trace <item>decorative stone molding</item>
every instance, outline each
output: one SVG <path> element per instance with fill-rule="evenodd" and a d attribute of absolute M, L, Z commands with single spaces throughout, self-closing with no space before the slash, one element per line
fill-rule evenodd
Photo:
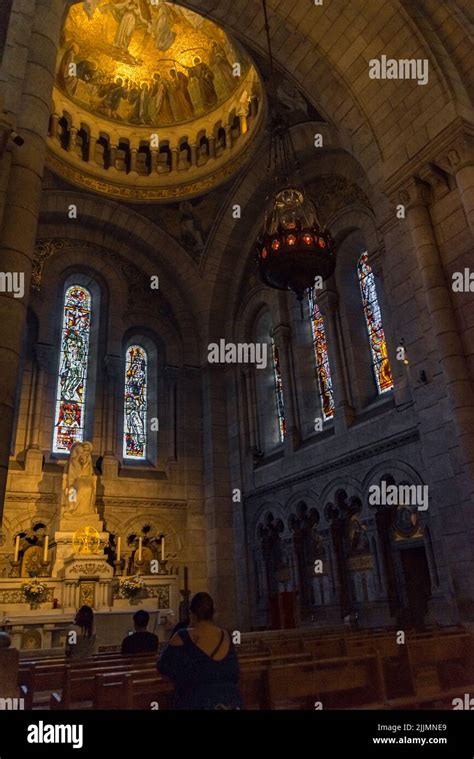
<path fill-rule="evenodd" d="M 350 466 L 387 452 L 419 441 L 420 437 L 418 429 L 412 429 L 406 433 L 357 450 L 351 454 L 318 466 L 314 466 L 295 475 L 282 479 L 278 483 L 258 488 L 246 496 L 246 502 L 250 502 L 254 499 L 267 495 L 273 495 L 276 491 L 296 485 L 301 485 L 301 483 Z"/>
<path fill-rule="evenodd" d="M 152 311 L 168 317 L 172 314 L 171 309 L 160 291 L 150 289 L 150 278 L 137 266 L 112 250 L 102 248 L 100 245 L 81 240 L 65 238 L 39 239 L 35 246 L 31 287 L 33 292 L 40 292 L 44 265 L 49 258 L 58 253 L 74 252 L 100 258 L 109 262 L 121 275 L 127 283 L 127 308 L 137 308 L 137 303 L 140 310 Z"/>
<path fill-rule="evenodd" d="M 92 562 L 81 562 L 68 567 L 68 575 L 86 575 L 93 576 L 103 574 L 104 570 L 104 562 L 96 563 Z"/>
<path fill-rule="evenodd" d="M 421 205 L 428 206 L 432 203 L 432 194 L 430 185 L 422 181 L 417 177 L 411 177 L 410 179 L 398 193 L 399 200 L 406 208 L 408 210 L 413 207 Z"/>
<path fill-rule="evenodd" d="M 439 134 L 422 148 L 413 158 L 408 161 L 385 182 L 385 192 L 395 205 L 398 201 L 398 194 L 414 177 L 419 175 L 427 165 L 433 165 L 451 173 L 454 169 L 453 164 L 458 168 L 462 167 L 464 160 L 470 160 L 465 152 L 466 146 L 470 150 L 468 146 L 472 144 L 472 139 L 474 132 L 473 127 L 459 116 Z M 445 156 L 441 161 L 439 156 Z"/>
<path fill-rule="evenodd" d="M 21 589 L 10 589 L 0 590 L 0 604 L 7 604 L 28 603 L 25 598 Z M 52 602 L 53 596 L 54 588 L 48 588 L 42 598 L 40 603 L 47 602 Z"/>
<path fill-rule="evenodd" d="M 103 506 L 107 509 L 112 508 L 129 508 L 142 510 L 151 509 L 149 508 L 158 509 L 185 510 L 187 505 L 186 501 L 160 500 L 147 500 L 128 498 L 103 498 L 101 499 L 97 499 L 97 504 Z"/>

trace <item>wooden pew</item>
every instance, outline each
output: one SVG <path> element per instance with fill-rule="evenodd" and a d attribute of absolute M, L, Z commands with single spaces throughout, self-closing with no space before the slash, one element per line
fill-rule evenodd
<path fill-rule="evenodd" d="M 266 676 L 268 681 L 269 707 L 273 709 L 315 709 L 315 702 L 321 702 L 324 708 L 349 708 L 353 707 L 376 708 L 382 707 L 386 699 L 380 659 L 377 655 L 358 657 L 346 657 L 302 663 L 272 666 L 268 668 Z"/>
<path fill-rule="evenodd" d="M 119 664 L 81 669 L 65 669 L 61 694 L 53 691 L 50 698 L 50 708 L 56 710 L 78 709 L 91 708 L 93 702 L 95 690 L 95 679 L 97 674 L 105 675 L 110 674 L 115 676 L 132 672 L 138 675 L 149 670 L 156 674 L 156 662 L 152 660 L 146 662 L 141 662 L 138 669 L 136 663 L 126 664 Z"/>
<path fill-rule="evenodd" d="M 22 672 L 22 683 L 20 687 L 20 694 L 25 700 L 25 709 L 32 709 L 34 705 L 49 702 L 51 690 L 62 688 L 66 671 L 107 668 L 125 666 L 130 663 L 136 666 L 140 663 L 155 662 L 157 656 L 148 654 L 120 658 L 111 662 L 107 661 L 96 660 L 89 658 L 82 660 L 66 660 L 58 663 L 42 664 L 32 664 L 27 672 Z"/>
<path fill-rule="evenodd" d="M 304 650 L 312 655 L 312 657 L 317 659 L 334 658 L 340 657 L 346 655 L 346 642 L 344 638 L 339 637 L 333 638 L 328 637 L 320 639 L 316 638 L 303 641 Z"/>

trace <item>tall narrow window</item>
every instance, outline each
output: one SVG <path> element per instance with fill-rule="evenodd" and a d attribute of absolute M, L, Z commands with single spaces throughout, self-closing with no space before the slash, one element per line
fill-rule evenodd
<path fill-rule="evenodd" d="M 126 358 L 124 408 L 123 457 L 137 460 L 146 458 L 147 435 L 146 431 L 147 415 L 147 369 L 148 361 L 146 352 L 141 346 L 133 345 L 127 349 Z"/>
<path fill-rule="evenodd" d="M 325 420 L 332 418 L 335 412 L 333 389 L 327 347 L 326 335 L 323 318 L 316 301 L 316 296 L 314 289 L 310 289 L 308 296 L 315 360 L 315 367 L 323 418 Z"/>
<path fill-rule="evenodd" d="M 87 374 L 91 318 L 91 294 L 85 287 L 73 285 L 67 288 L 64 299 L 59 372 L 57 387 L 53 448 L 54 452 L 67 453 L 75 442 L 83 440 L 85 420 Z"/>
<path fill-rule="evenodd" d="M 371 352 L 373 368 L 379 394 L 385 392 L 393 387 L 393 380 L 389 362 L 387 347 L 382 322 L 381 314 L 377 296 L 375 280 L 373 273 L 368 261 L 368 255 L 365 251 L 361 256 L 358 263 L 358 275 Z"/>
<path fill-rule="evenodd" d="M 280 365 L 279 351 L 272 337 L 272 353 L 273 359 L 274 381 L 277 416 L 279 429 L 280 441 L 283 442 L 286 431 L 286 425 L 283 392 L 283 386 Z"/>

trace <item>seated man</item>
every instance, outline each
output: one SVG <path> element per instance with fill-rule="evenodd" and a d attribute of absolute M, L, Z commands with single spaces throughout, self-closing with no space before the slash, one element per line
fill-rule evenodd
<path fill-rule="evenodd" d="M 140 610 L 135 613 L 133 617 L 135 632 L 127 636 L 122 642 L 121 653 L 126 655 L 144 653 L 156 653 L 158 649 L 158 636 L 146 630 L 150 618 L 148 613 L 144 610 Z"/>

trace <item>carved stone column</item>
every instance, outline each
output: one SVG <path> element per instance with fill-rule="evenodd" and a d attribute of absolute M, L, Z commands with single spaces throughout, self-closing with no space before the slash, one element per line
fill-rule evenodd
<path fill-rule="evenodd" d="M 58 137 L 58 133 L 59 115 L 55 113 L 53 113 L 50 118 L 50 132 L 49 132 L 51 137 L 56 138 Z"/>
<path fill-rule="evenodd" d="M 414 178 L 400 194 L 400 201 L 406 206 L 406 215 L 422 280 L 426 305 L 447 390 L 451 414 L 456 427 L 463 462 L 468 475 L 474 488 L 474 394 L 463 347 L 457 325 L 429 209 L 430 197 L 429 186 Z"/>
<path fill-rule="evenodd" d="M 73 151 L 75 147 L 76 143 L 77 133 L 78 132 L 77 127 L 73 126 L 70 127 L 70 128 L 67 145 L 67 150 L 69 151 Z"/>
<path fill-rule="evenodd" d="M 87 157 L 88 162 L 92 163 L 96 163 L 95 158 L 95 153 L 97 140 L 97 136 L 91 134 L 89 138 L 88 155 L 88 159 Z"/>
<path fill-rule="evenodd" d="M 109 479 L 117 476 L 118 472 L 118 459 L 116 447 L 117 442 L 118 385 L 122 367 L 122 361 L 120 357 L 108 355 L 104 358 L 105 375 L 104 390 L 104 403 L 103 405 L 105 417 L 105 451 L 103 457 L 102 471 L 104 478 Z"/>
<path fill-rule="evenodd" d="M 51 99 L 64 5 L 63 0 L 37 0 L 34 17 L 25 10 L 25 24 L 31 23 L 28 29 L 28 56 L 18 110 L 17 131 L 25 136 L 25 144 L 21 147 L 13 146 L 11 167 L 6 184 L 6 198 L 1 235 L 0 250 L 1 267 L 3 272 L 18 272 L 24 275 L 25 293 L 23 298 L 15 298 L 12 293 L 0 293 L 0 524 L 2 519 L 4 497 L 8 467 L 23 333 L 28 303 L 35 240 L 40 202 L 42 179 L 50 114 Z M 42 88 L 38 87 L 39 71 Z"/>
<path fill-rule="evenodd" d="M 197 164 L 197 145 L 198 144 L 194 143 L 190 145 L 191 151 L 191 164 L 194 168 Z"/>
<path fill-rule="evenodd" d="M 153 174 L 157 172 L 158 160 L 158 148 L 150 148 L 151 164 L 151 169 L 150 173 Z"/>
<path fill-rule="evenodd" d="M 43 426 L 44 404 L 44 392 L 46 384 L 47 372 L 52 370 L 54 358 L 54 348 L 50 345 L 38 343 L 35 347 L 35 356 L 36 360 L 35 371 L 35 380 L 33 394 L 32 414 L 29 439 L 29 445 L 26 455 L 25 467 L 29 474 L 40 474 L 42 470 L 42 464 L 43 454 L 41 450 L 40 441 Z"/>
<path fill-rule="evenodd" d="M 171 151 L 171 170 L 172 172 L 177 171 L 178 167 L 179 152 L 177 148 L 172 148 Z"/>
<path fill-rule="evenodd" d="M 210 136 L 212 137 L 209 137 L 209 157 L 211 158 L 215 158 L 216 156 L 216 139 L 214 136 Z"/>
<path fill-rule="evenodd" d="M 137 171 L 137 155 L 138 151 L 137 148 L 132 147 L 130 151 L 130 173 L 136 173 Z"/>
<path fill-rule="evenodd" d="M 291 327 L 281 324 L 273 329 L 272 336 L 278 349 L 279 353 L 283 383 L 283 391 L 286 427 L 285 445 L 289 445 L 291 450 L 297 447 L 301 440 L 299 417 L 293 359 L 291 345 Z"/>
<path fill-rule="evenodd" d="M 109 150 L 109 163 L 108 170 L 116 171 L 116 164 L 117 152 L 118 148 L 117 145 L 110 145 Z"/>
<path fill-rule="evenodd" d="M 167 366 L 165 370 L 165 376 L 167 389 L 168 405 L 168 462 L 173 463 L 177 462 L 178 456 L 178 437 L 177 433 L 178 423 L 178 387 L 180 372 L 179 367 Z"/>
<path fill-rule="evenodd" d="M 317 302 L 324 319 L 327 338 L 327 344 L 335 407 L 334 424 L 337 432 L 342 432 L 352 424 L 355 417 L 355 412 L 350 402 L 348 389 L 349 383 L 344 353 L 342 349 L 342 334 L 339 322 L 339 295 L 334 291 L 325 289 L 318 294 Z"/>
<path fill-rule="evenodd" d="M 260 447 L 258 431 L 257 406 L 256 399 L 255 368 L 250 366 L 242 368 L 242 375 L 244 387 L 244 410 L 246 415 L 249 434 L 249 448 L 252 454 L 258 452 Z"/>

